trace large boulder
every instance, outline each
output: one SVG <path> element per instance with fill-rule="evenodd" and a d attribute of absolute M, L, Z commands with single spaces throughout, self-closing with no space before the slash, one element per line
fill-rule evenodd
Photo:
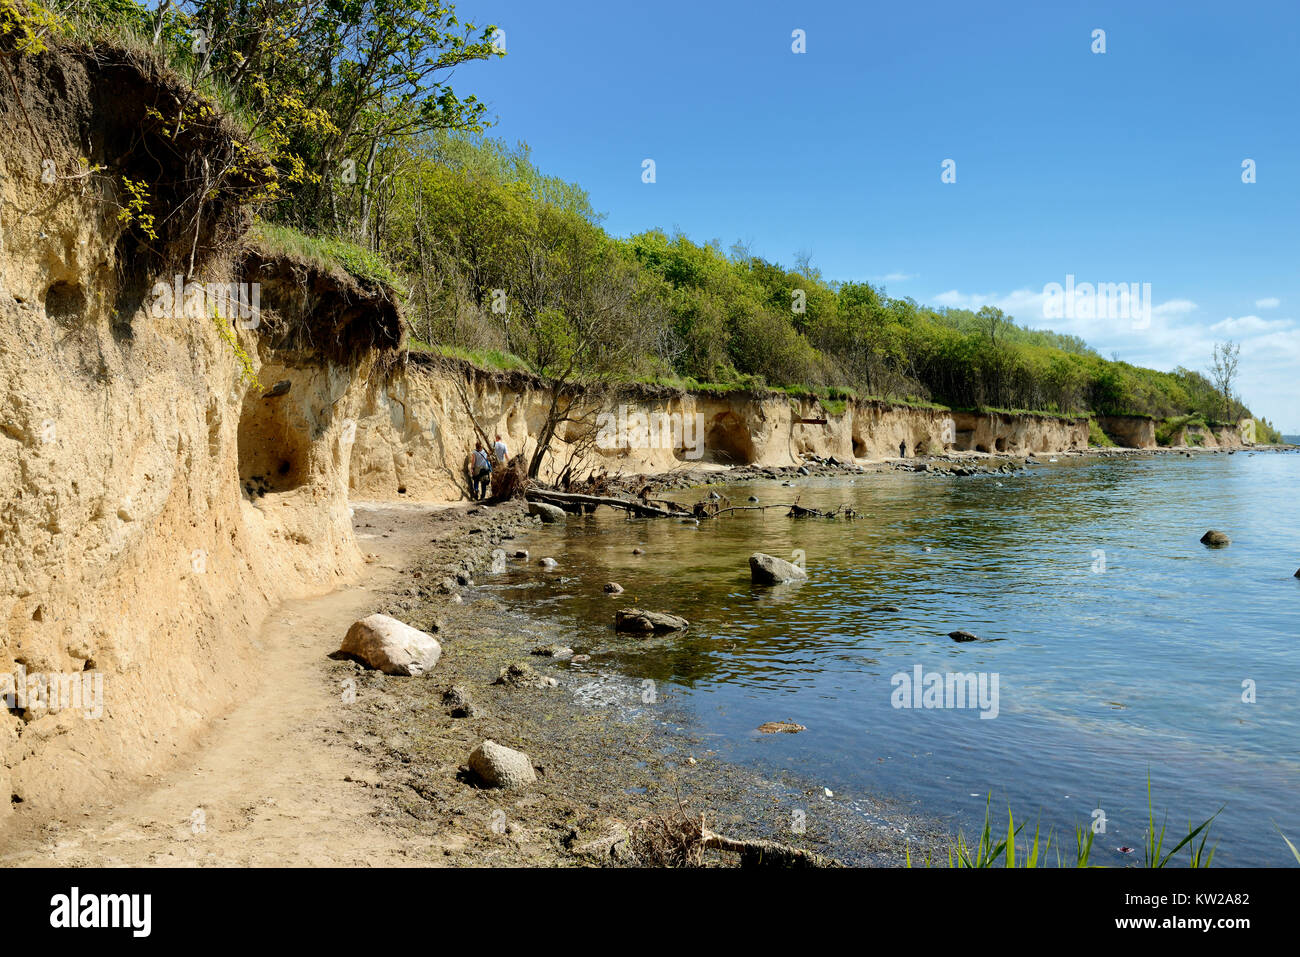
<path fill-rule="evenodd" d="M 805 570 L 789 562 L 761 552 L 755 552 L 750 556 L 749 561 L 752 582 L 761 585 L 773 585 L 793 581 L 805 580 L 807 576 Z"/>
<path fill-rule="evenodd" d="M 518 788 L 535 781 L 536 777 L 531 760 L 527 754 L 497 744 L 490 739 L 482 742 L 471 754 L 468 761 L 469 770 L 483 783 L 489 787 L 506 788 Z"/>
<path fill-rule="evenodd" d="M 1231 541 L 1228 535 L 1221 531 L 1213 530 L 1209 530 L 1201 537 L 1200 542 L 1210 548 L 1222 548 L 1228 546 Z"/>
<path fill-rule="evenodd" d="M 646 634 L 674 631 L 688 628 L 689 622 L 684 618 L 666 613 L 631 608 L 616 611 L 615 627 L 616 631 Z"/>
<path fill-rule="evenodd" d="M 545 502 L 532 501 L 528 502 L 528 512 L 530 516 L 540 517 L 543 523 L 563 523 L 566 519 L 566 514 L 562 508 Z"/>
<path fill-rule="evenodd" d="M 340 652 L 360 660 L 371 667 L 390 675 L 419 676 L 431 671 L 437 663 L 441 654 L 440 644 L 433 636 L 385 615 L 373 614 L 354 623 L 345 636 Z"/>

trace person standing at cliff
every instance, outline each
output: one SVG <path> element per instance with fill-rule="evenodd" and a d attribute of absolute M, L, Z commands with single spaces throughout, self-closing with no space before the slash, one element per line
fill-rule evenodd
<path fill-rule="evenodd" d="M 471 461 L 471 494 L 473 499 L 478 500 L 486 497 L 490 482 L 491 468 L 491 463 L 480 441 L 476 441 Z"/>
<path fill-rule="evenodd" d="M 504 465 L 508 457 L 507 448 L 499 432 L 495 437 L 494 452 L 496 458 L 499 464 Z"/>

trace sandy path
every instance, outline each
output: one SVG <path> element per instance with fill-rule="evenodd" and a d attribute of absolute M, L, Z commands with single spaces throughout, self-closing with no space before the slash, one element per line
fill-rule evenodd
<path fill-rule="evenodd" d="M 375 776 L 339 717 L 340 693 L 327 673 L 327 654 L 337 647 L 349 624 L 373 610 L 376 595 L 396 579 L 396 565 L 420 540 L 420 517 L 436 509 L 404 505 L 392 510 L 357 505 L 355 521 L 362 550 L 378 555 L 358 583 L 323 596 L 283 603 L 267 620 L 257 640 L 265 653 L 257 687 L 225 716 L 218 718 L 193 753 L 117 804 L 92 806 L 77 816 L 63 816 L 10 836 L 0 857 L 0 866 L 366 866 L 428 865 L 430 840 L 380 819 Z"/>

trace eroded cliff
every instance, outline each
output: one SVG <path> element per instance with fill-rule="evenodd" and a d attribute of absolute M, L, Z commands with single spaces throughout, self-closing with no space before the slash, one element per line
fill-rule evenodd
<path fill-rule="evenodd" d="M 349 518 L 349 499 L 458 500 L 467 494 L 465 460 L 479 427 L 504 436 L 512 452 L 530 455 L 557 396 L 550 382 L 403 352 L 401 316 L 388 290 L 337 270 L 266 250 L 251 239 L 239 200 L 186 187 L 236 150 L 235 131 L 203 114 L 192 93 L 149 61 L 122 51 L 65 49 L 14 60 L 18 96 L 0 96 L 0 615 L 0 676 L 10 676 L 12 705 L 0 713 L 0 818 L 17 806 L 52 807 L 110 792 L 185 749 L 202 726 L 236 701 L 258 669 L 257 628 L 278 601 L 337 588 L 354 577 L 362 561 Z M 1085 448 L 1087 420 L 969 413 L 856 400 L 839 405 L 777 393 L 684 392 L 647 386 L 564 393 L 573 415 L 560 429 L 543 477 L 574 464 L 633 474 L 697 463 L 791 465 L 810 453 L 850 461 L 957 449 L 1021 454 Z M 132 184 L 146 188 L 153 222 L 132 205 Z M 639 423 L 669 422 L 651 437 Z"/>

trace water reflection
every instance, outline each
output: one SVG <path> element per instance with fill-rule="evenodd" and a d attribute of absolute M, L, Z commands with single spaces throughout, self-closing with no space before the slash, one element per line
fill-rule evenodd
<path fill-rule="evenodd" d="M 1300 458 L 1275 454 L 1064 462 L 1015 475 L 955 478 L 887 473 L 847 479 L 804 479 L 791 489 L 767 483 L 729 487 L 729 498 L 856 508 L 857 520 L 789 519 L 781 509 L 735 512 L 697 526 L 626 518 L 606 510 L 535 532 L 529 546 L 535 556 L 554 554 L 561 567 L 544 578 L 535 567 L 512 567 L 493 588 L 562 625 L 567 643 L 613 670 L 685 688 L 706 726 L 734 743 L 735 756 L 801 768 L 839 785 L 908 795 L 965 819 L 990 788 L 1022 812 L 1072 829 L 1102 799 L 1115 828 L 1138 826 L 1148 764 L 1173 821 L 1233 803 L 1222 819 L 1222 862 L 1288 863 L 1270 820 L 1300 832 L 1289 794 L 1300 780 L 1297 616 L 1300 582 L 1288 580 L 1300 558 L 1292 495 Z M 890 676 L 918 665 L 935 671 L 998 672 L 1001 714 L 990 722 L 969 711 L 900 711 L 890 705 Z M 639 640 L 612 632 L 614 610 L 633 605 L 684 615 L 693 625 L 684 633 Z M 747 558 L 755 550 L 787 558 L 804 552 L 810 580 L 771 589 L 750 585 Z M 756 736 L 757 723 L 790 717 L 809 728 L 800 735 Z M 1197 541 L 1209 526 L 1229 529 L 1233 547 L 1210 552 Z M 946 635 L 966 628 L 987 641 L 957 645 Z M 1261 688 L 1254 706 L 1241 701 L 1246 679 Z M 626 593 L 611 598 L 601 590 L 607 580 L 622 583 Z"/>

